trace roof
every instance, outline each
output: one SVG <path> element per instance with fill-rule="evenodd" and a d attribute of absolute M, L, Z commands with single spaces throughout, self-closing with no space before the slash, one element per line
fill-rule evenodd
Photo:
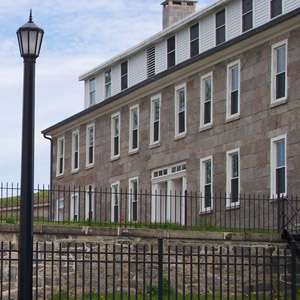
<path fill-rule="evenodd" d="M 199 2 L 196 0 L 181 0 L 179 1 L 190 2 Z M 170 0 L 166 0 L 162 2 L 161 5 L 164 5 L 168 3 L 169 1 Z M 177 0 L 173 0 L 175 1 Z"/>

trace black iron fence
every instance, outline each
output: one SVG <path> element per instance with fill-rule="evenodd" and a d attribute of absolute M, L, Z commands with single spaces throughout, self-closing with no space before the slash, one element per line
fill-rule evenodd
<path fill-rule="evenodd" d="M 285 223 L 287 229 L 292 227 L 292 222 L 287 221 L 290 216 L 295 224 L 300 223 L 300 219 L 296 212 L 300 210 L 300 205 L 297 197 L 289 196 L 285 198 L 260 195 L 241 195 L 233 198 L 226 195 L 203 195 L 193 192 L 188 192 L 144 191 L 120 190 L 96 188 L 69 188 L 53 187 L 52 189 L 44 187 L 39 187 L 35 190 L 34 199 L 34 214 L 36 222 L 43 222 L 67 224 L 85 224 L 89 225 L 96 224 L 100 226 L 114 226 L 177 229 L 212 230 L 251 230 L 269 232 L 280 232 Z M 0 222 L 19 222 L 20 204 L 21 198 L 19 186 L 0 185 Z"/>
<path fill-rule="evenodd" d="M 164 245 L 160 238 L 156 244 L 146 245 L 112 245 L 65 243 L 36 243 L 34 247 L 34 258 L 33 299 L 204 299 L 297 299 L 300 295 L 297 288 L 298 281 L 297 272 L 299 266 L 295 256 L 288 249 L 282 249 L 255 247 L 234 247 L 180 246 Z M 17 299 L 17 286 L 18 250 L 16 244 L 0 242 L 0 299 Z"/>

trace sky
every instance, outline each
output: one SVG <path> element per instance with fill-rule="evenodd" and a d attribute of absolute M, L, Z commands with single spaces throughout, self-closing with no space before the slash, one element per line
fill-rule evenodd
<path fill-rule="evenodd" d="M 22 110 L 23 96 L 23 60 L 20 56 L 16 34 L 18 28 L 27 23 L 30 10 L 32 8 L 33 20 L 36 25 L 44 29 L 44 37 L 39 58 L 36 63 L 35 126 L 35 185 L 49 185 L 50 175 L 50 142 L 43 137 L 41 131 L 84 109 L 84 84 L 77 79 L 80 75 L 158 32 L 162 29 L 161 21 L 162 17 L 162 0 L 59 0 L 1 0 L 0 5 L 0 113 L 0 184 L 20 184 L 21 164 Z M 211 0 L 198 0 L 197 10 L 213 1 Z"/>

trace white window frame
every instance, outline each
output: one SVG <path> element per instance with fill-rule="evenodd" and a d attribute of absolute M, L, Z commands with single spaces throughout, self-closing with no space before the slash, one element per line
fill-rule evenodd
<path fill-rule="evenodd" d="M 217 11 L 214 15 L 215 20 L 214 21 L 215 31 L 214 29 L 215 42 L 215 46 L 218 46 L 226 42 L 227 40 L 227 26 L 228 28 L 227 19 L 227 7 L 225 7 Z M 220 28 L 220 27 L 217 28 L 217 23 L 216 25 L 217 21 L 216 23 L 217 16 L 216 18 L 217 13 L 222 12 L 220 11 L 225 10 L 225 25 L 224 23 L 225 29 L 225 40 L 222 42 L 218 44 L 217 43 L 217 29 Z"/>
<path fill-rule="evenodd" d="M 95 125 L 96 124 L 92 123 L 86 126 L 86 168 L 92 167 L 94 166 L 95 158 Z M 89 159 L 89 155 L 90 141 L 90 137 L 89 132 L 90 134 L 90 129 L 93 129 L 93 146 L 92 144 L 93 150 L 93 160 L 90 164 Z"/>
<path fill-rule="evenodd" d="M 57 161 L 56 176 L 61 176 L 64 174 L 65 160 L 65 137 L 59 137 L 57 141 Z M 61 150 L 61 141 L 63 143 L 63 147 Z M 60 173 L 60 169 L 62 170 Z"/>
<path fill-rule="evenodd" d="M 63 198 L 59 198 L 58 200 L 57 198 L 56 205 L 56 221 L 64 221 L 64 217 L 65 205 L 65 199 Z M 62 218 L 59 218 L 59 213 L 61 209 L 62 211 Z M 61 204 L 62 202 L 62 206 Z"/>
<path fill-rule="evenodd" d="M 209 212 L 213 210 L 213 156 L 210 156 L 200 159 L 200 192 L 201 196 L 200 213 L 202 213 Z M 211 190 L 211 203 L 210 207 L 205 207 L 205 186 L 207 185 L 206 180 L 206 163 L 209 162 L 211 163 L 211 184 L 210 182 Z"/>
<path fill-rule="evenodd" d="M 277 195 L 276 190 L 276 178 L 277 158 L 277 143 L 281 141 L 284 141 L 285 151 L 285 158 L 284 156 L 285 163 L 284 168 L 285 166 L 285 192 L 280 194 L 280 196 L 284 196 L 287 195 L 287 134 L 284 134 L 273 138 L 271 138 L 270 143 L 270 195 L 274 197 L 278 196 Z"/>
<path fill-rule="evenodd" d="M 177 50 L 176 52 L 177 46 L 176 48 L 177 44 L 177 35 L 175 34 L 171 36 L 166 39 L 166 48 L 167 58 L 166 56 L 167 69 L 168 69 L 175 66 L 177 63 Z M 175 45 L 174 50 L 173 50 L 169 52 L 168 51 L 168 40 L 172 38 L 174 37 L 174 41 Z M 174 65 L 170 66 L 168 64 L 168 60 L 169 54 L 173 53 L 174 51 L 174 61 L 175 59 Z"/>
<path fill-rule="evenodd" d="M 75 222 L 79 221 L 79 193 L 75 193 L 71 195 L 70 208 L 70 221 L 74 221 Z M 76 214 L 77 218 L 77 219 L 74 218 Z M 77 198 L 77 204 L 75 200 L 75 199 Z"/>
<path fill-rule="evenodd" d="M 111 160 L 114 160 L 119 158 L 120 156 L 120 142 L 121 124 L 121 119 L 120 112 L 118 112 L 111 115 Z M 115 135 L 115 119 L 118 119 L 119 125 L 119 130 L 118 135 Z M 117 136 L 118 138 L 118 154 L 115 155 L 115 143 L 114 141 Z"/>
<path fill-rule="evenodd" d="M 210 73 L 203 75 L 200 80 L 201 84 L 200 99 L 200 131 L 203 130 L 211 128 L 213 124 L 213 72 L 210 72 Z M 206 101 L 205 88 L 205 83 L 207 79 L 211 79 L 211 96 L 210 103 L 211 101 L 210 118 L 210 122 L 205 124 L 204 125 L 205 115 L 205 103 L 209 101 Z"/>
<path fill-rule="evenodd" d="M 111 93 L 112 89 L 111 91 L 112 86 L 111 85 L 112 81 L 111 78 L 112 74 L 111 69 L 109 69 L 105 71 L 104 74 L 104 90 L 105 98 L 111 97 Z M 110 73 L 110 81 L 108 82 L 106 82 L 106 74 L 109 73 Z M 109 86 L 110 88 L 110 93 L 108 96 L 107 92 Z"/>
<path fill-rule="evenodd" d="M 200 22 L 194 24 L 189 27 L 189 38 L 190 54 L 190 58 L 194 57 L 195 56 L 200 53 Z M 198 37 L 192 40 L 191 37 L 191 28 L 197 25 L 198 25 Z M 197 40 L 198 42 L 198 53 L 192 56 L 191 53 L 192 55 L 191 51 L 192 47 L 192 42 L 195 42 Z"/>
<path fill-rule="evenodd" d="M 111 222 L 115 222 L 114 209 L 116 199 L 118 199 L 118 221 L 116 222 L 120 222 L 120 181 L 118 181 L 111 184 Z M 117 187 L 117 191 L 116 194 L 114 190 L 113 190 L 116 186 Z M 119 198 L 116 198 L 117 197 Z"/>
<path fill-rule="evenodd" d="M 226 152 L 226 207 L 229 208 L 233 208 L 238 207 L 240 203 L 240 201 L 239 197 L 241 188 L 240 185 L 240 167 L 241 163 L 240 158 L 240 148 L 235 148 L 237 149 L 230 150 Z M 232 202 L 232 198 L 231 193 L 232 193 L 231 186 L 231 180 L 233 179 L 232 175 L 232 158 L 234 154 L 238 154 L 238 201 L 236 202 Z"/>
<path fill-rule="evenodd" d="M 78 172 L 79 168 L 80 147 L 80 139 L 79 130 L 77 130 L 72 132 L 72 155 L 71 160 L 72 158 L 71 167 L 72 173 Z M 77 152 L 77 167 L 75 167 L 75 160 L 76 152 Z M 78 143 L 77 148 L 78 146 L 77 151 L 76 151 L 76 136 L 78 136 L 78 140 L 77 141 Z"/>
<path fill-rule="evenodd" d="M 135 222 L 138 221 L 139 215 L 139 209 L 138 211 L 139 203 L 138 198 L 139 198 L 138 194 L 139 185 L 139 181 L 138 177 L 132 177 L 134 178 L 130 178 L 128 183 L 129 191 L 128 189 L 129 194 L 128 205 L 129 210 L 128 211 L 128 220 L 131 221 Z M 137 203 L 137 218 L 135 221 L 133 218 L 133 202 L 136 201 Z M 133 183 L 136 182 L 137 184 L 137 195 L 136 193 L 137 199 L 134 199 L 135 193 L 133 189 Z"/>
<path fill-rule="evenodd" d="M 175 114 L 174 118 L 175 122 L 175 134 L 174 139 L 179 139 L 185 137 L 187 132 L 187 95 L 186 82 L 175 87 L 174 98 L 174 108 Z M 184 90 L 185 100 L 184 119 L 184 125 L 185 129 L 183 132 L 179 132 L 179 112 L 180 114 L 179 107 L 180 101 L 179 96 L 179 92 L 182 90 Z"/>
<path fill-rule="evenodd" d="M 161 129 L 160 131 L 161 125 L 161 105 L 162 101 L 161 94 L 159 94 L 152 97 L 151 96 L 150 103 L 150 146 L 160 145 L 161 133 Z M 155 104 L 158 100 L 159 102 L 159 107 L 158 132 L 158 140 L 154 141 L 154 130 L 155 122 L 157 122 L 157 120 L 155 120 Z"/>
<path fill-rule="evenodd" d="M 96 102 L 96 78 L 91 78 L 89 81 L 89 104 L 90 106 L 95 104 Z M 94 81 L 94 84 L 95 86 L 93 90 L 91 88 L 91 82 Z M 92 102 L 92 95 L 94 95 L 94 102 Z"/>
<path fill-rule="evenodd" d="M 91 204 L 92 220 L 96 219 L 95 218 L 95 193 L 94 191 L 95 187 L 92 183 L 91 185 L 87 185 L 85 188 L 85 194 L 86 192 L 85 200 L 85 204 L 84 202 L 85 208 L 85 220 L 88 220 L 89 218 L 89 197 L 90 187 L 91 189 Z"/>
<path fill-rule="evenodd" d="M 133 154 L 137 152 L 138 152 L 139 148 L 139 105 L 137 104 L 132 106 L 131 106 L 129 110 L 129 154 Z M 133 127 L 134 118 L 133 117 L 133 111 L 134 111 L 137 110 L 137 118 L 138 116 L 137 125 L 137 147 L 135 148 L 133 148 L 133 130 L 135 130 Z"/>
<path fill-rule="evenodd" d="M 241 96 L 240 89 L 241 74 L 240 65 L 240 60 L 237 60 L 227 65 L 227 91 L 226 110 L 226 122 L 227 120 L 229 121 L 237 119 L 240 117 L 240 101 L 241 103 L 240 94 Z M 237 90 L 232 90 L 232 70 L 236 67 L 238 67 L 238 88 L 237 92 L 238 92 L 237 108 L 237 112 L 233 114 L 231 114 L 231 93 Z"/>
<path fill-rule="evenodd" d="M 129 60 L 127 60 L 123 61 L 120 65 L 120 87 L 121 91 L 123 91 L 129 88 Z M 126 74 L 122 74 L 122 64 L 124 63 L 127 62 L 127 72 Z M 127 76 L 127 86 L 126 88 L 122 88 L 122 78 L 124 77 Z"/>
<path fill-rule="evenodd" d="M 288 95 L 288 81 L 287 70 L 287 66 L 288 60 L 287 62 L 288 52 L 288 40 L 286 39 L 284 40 L 279 42 L 273 45 L 272 44 L 271 55 L 271 105 L 275 105 L 283 103 L 285 103 L 287 99 Z M 276 83 L 277 69 L 277 50 L 282 47 L 286 47 L 285 66 L 285 96 L 280 98 L 276 99 L 276 95 L 277 87 Z"/>

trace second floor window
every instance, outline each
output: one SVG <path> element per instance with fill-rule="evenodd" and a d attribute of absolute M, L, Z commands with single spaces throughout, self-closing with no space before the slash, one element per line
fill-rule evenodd
<path fill-rule="evenodd" d="M 200 128 L 202 128 L 212 124 L 212 73 L 207 74 L 202 77 L 201 78 L 201 83 L 200 112 Z"/>
<path fill-rule="evenodd" d="M 107 98 L 111 96 L 111 70 L 109 70 L 105 72 L 105 97 Z"/>
<path fill-rule="evenodd" d="M 159 142 L 160 140 L 160 115 L 161 101 L 161 97 L 162 96 L 158 95 L 151 98 L 151 113 L 150 136 L 150 144 L 154 144 Z"/>
<path fill-rule="evenodd" d="M 228 89 L 227 96 L 227 119 L 234 117 L 239 115 L 240 99 L 240 65 L 239 61 L 231 63 L 227 67 L 227 91 Z"/>
<path fill-rule="evenodd" d="M 65 142 L 64 138 L 60 138 L 59 140 L 58 138 L 57 149 L 57 175 L 62 175 L 64 172 L 64 158 L 65 146 Z"/>
<path fill-rule="evenodd" d="M 243 32 L 248 30 L 252 28 L 253 26 L 253 0 L 242 0 L 242 20 Z"/>
<path fill-rule="evenodd" d="M 282 14 L 282 0 L 271 0 L 270 4 L 271 12 L 271 18 L 273 18 L 277 16 Z"/>
<path fill-rule="evenodd" d="M 94 163 L 94 125 L 92 124 L 87 127 L 86 136 L 86 165 L 88 166 L 92 166 Z"/>
<path fill-rule="evenodd" d="M 78 131 L 74 131 L 72 135 L 72 171 L 77 171 L 79 168 L 79 133 Z"/>
<path fill-rule="evenodd" d="M 190 27 L 190 57 L 192 57 L 198 54 L 199 54 L 199 23 L 196 24 Z"/>
<path fill-rule="evenodd" d="M 169 68 L 175 65 L 175 35 L 167 40 L 167 67 Z"/>
<path fill-rule="evenodd" d="M 139 138 L 139 114 L 138 107 L 137 105 L 130 108 L 130 118 L 129 131 L 130 129 L 129 136 L 129 151 L 133 151 L 138 150 Z"/>
<path fill-rule="evenodd" d="M 216 14 L 216 45 L 218 45 L 224 42 L 225 42 L 226 38 L 226 33 L 225 16 L 225 8 L 217 13 Z"/>
<path fill-rule="evenodd" d="M 181 137 L 185 135 L 186 131 L 186 85 L 184 84 L 175 88 L 175 137 Z"/>
<path fill-rule="evenodd" d="M 121 64 L 121 90 L 127 89 L 128 87 L 128 61 L 126 61 Z"/>
<path fill-rule="evenodd" d="M 96 104 L 95 103 L 95 78 L 93 80 L 92 78 L 89 82 L 89 101 L 90 105 Z"/>
<path fill-rule="evenodd" d="M 119 157 L 120 153 L 120 115 L 121 114 L 117 113 L 113 115 L 112 114 L 111 123 L 111 158 L 115 158 Z"/>

